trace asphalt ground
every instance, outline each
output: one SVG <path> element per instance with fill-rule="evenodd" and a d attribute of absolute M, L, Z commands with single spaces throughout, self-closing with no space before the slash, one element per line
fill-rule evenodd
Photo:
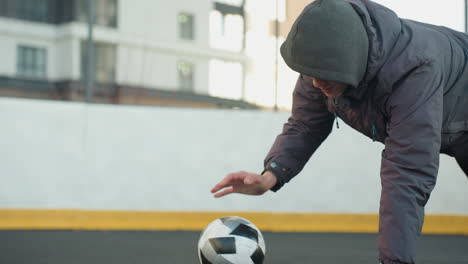
<path fill-rule="evenodd" d="M 0 234 L 0 264 L 155 264 L 181 264 L 198 263 L 196 246 L 200 232 L 172 231 L 20 231 L 2 230 Z M 348 264 L 352 263 L 367 264 L 376 264 L 377 253 L 376 246 L 376 234 L 311 233 L 279 233 L 263 232 L 267 250 L 265 264 Z M 427 235 L 423 235 L 419 243 L 417 263 L 430 264 L 468 264 L 468 236 Z"/>

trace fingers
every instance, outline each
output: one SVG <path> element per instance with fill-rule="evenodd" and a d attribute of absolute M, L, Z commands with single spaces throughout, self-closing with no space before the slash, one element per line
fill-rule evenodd
<path fill-rule="evenodd" d="M 222 191 L 215 194 L 214 195 L 215 198 L 219 198 L 232 193 L 234 192 L 234 188 L 232 187 L 228 188 L 227 188 Z"/>
<path fill-rule="evenodd" d="M 217 184 L 211 189 L 211 192 L 214 193 L 228 186 L 230 186 L 230 182 L 232 181 L 230 177 L 229 176 L 229 175 L 226 177 Z"/>
<path fill-rule="evenodd" d="M 266 192 L 268 189 L 263 186 L 263 177 L 260 175 L 252 173 L 248 173 L 244 171 L 229 174 L 211 189 L 211 192 L 214 193 L 214 197 L 218 198 L 233 193 L 239 193 L 251 195 L 260 195 Z"/>
<path fill-rule="evenodd" d="M 229 174 L 222 180 L 211 189 L 211 192 L 214 193 L 222 189 L 223 188 L 231 186 L 235 183 L 239 181 L 243 181 L 246 175 L 246 173 L 244 172 L 236 172 L 238 173 L 233 173 Z"/>

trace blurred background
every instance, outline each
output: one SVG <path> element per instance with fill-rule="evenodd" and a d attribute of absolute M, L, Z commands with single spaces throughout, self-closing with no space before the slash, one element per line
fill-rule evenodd
<path fill-rule="evenodd" d="M 263 159 L 289 116 L 293 88 L 298 75 L 286 66 L 278 51 L 292 24 L 309 0 L 63 0 L 0 0 L 0 207 L 0 229 L 183 230 L 200 230 L 214 218 L 228 214 L 246 216 L 263 230 L 283 231 L 377 232 L 380 185 L 379 178 L 381 143 L 373 143 L 341 122 L 299 175 L 279 192 L 257 197 L 231 195 L 222 199 L 214 199 L 208 190 L 229 172 L 243 170 L 260 173 L 263 169 Z M 453 159 L 442 155 L 438 184 L 427 206 L 426 233 L 468 234 L 468 196 L 466 178 Z M 467 29 L 467 0 L 375 0 L 395 11 L 401 17 L 449 27 L 464 33 Z"/>
<path fill-rule="evenodd" d="M 297 74 L 288 69 L 278 53 L 278 48 L 285 38 L 292 24 L 302 9 L 311 0 L 271 0 L 266 1 L 243 0 L 157 1 L 93 0 L 0 0 L 0 46 L 2 54 L 2 63 L 0 67 L 0 96 L 73 101 L 88 101 L 113 104 L 237 108 L 279 108 L 287 110 L 291 105 L 291 93 Z M 459 31 L 465 31 L 466 11 L 464 0 L 451 0 L 442 6 L 438 1 L 379 0 L 375 2 L 386 5 L 402 17 L 450 27 Z"/>

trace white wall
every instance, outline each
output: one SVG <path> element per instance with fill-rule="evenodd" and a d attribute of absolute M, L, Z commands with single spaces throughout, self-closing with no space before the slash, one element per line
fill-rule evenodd
<path fill-rule="evenodd" d="M 0 162 L 0 208 L 62 208 L 73 209 L 241 211 L 368 213 L 378 213 L 380 185 L 379 180 L 380 152 L 383 147 L 358 134 L 341 123 L 340 129 L 334 131 L 299 176 L 277 193 L 270 192 L 261 197 L 233 195 L 220 199 L 213 199 L 208 190 L 227 173 L 240 170 L 259 172 L 263 169 L 263 159 L 289 114 L 269 112 L 136 107 L 132 106 L 88 105 L 77 103 L 38 101 L 0 98 Z M 468 204 L 467 179 L 453 160 L 443 156 L 438 183 L 427 207 L 427 213 L 468 214 Z"/>

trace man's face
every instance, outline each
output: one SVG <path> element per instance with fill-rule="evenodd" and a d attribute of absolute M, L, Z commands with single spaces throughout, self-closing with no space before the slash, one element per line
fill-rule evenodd
<path fill-rule="evenodd" d="M 306 81 L 307 82 L 313 84 L 313 86 L 321 90 L 327 97 L 334 98 L 339 96 L 345 91 L 348 86 L 347 84 L 339 82 L 323 80 L 305 75 L 303 75 L 303 77 Z"/>

